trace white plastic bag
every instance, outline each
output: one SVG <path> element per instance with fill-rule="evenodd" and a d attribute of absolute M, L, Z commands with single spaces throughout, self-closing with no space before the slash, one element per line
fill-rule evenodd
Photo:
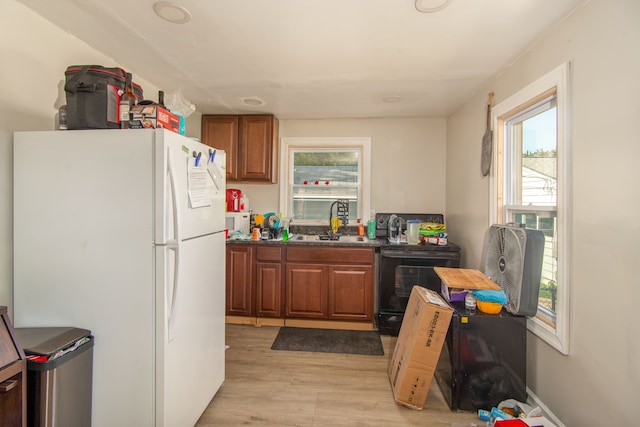
<path fill-rule="evenodd" d="M 518 401 L 514 399 L 506 399 L 508 400 L 501 401 L 497 407 L 500 409 L 505 408 L 516 408 L 516 413 L 522 418 L 530 417 L 534 417 L 542 415 L 542 410 L 538 407 L 533 407 L 524 403 Z"/>
<path fill-rule="evenodd" d="M 169 94 L 165 99 L 165 104 L 169 109 L 173 113 L 177 115 L 181 116 L 185 118 L 192 114 L 196 108 L 194 104 L 193 104 L 184 97 L 180 89 Z"/>

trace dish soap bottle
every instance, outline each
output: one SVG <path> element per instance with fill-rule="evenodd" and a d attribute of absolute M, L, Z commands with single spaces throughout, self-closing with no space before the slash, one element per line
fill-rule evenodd
<path fill-rule="evenodd" d="M 364 236 L 364 226 L 362 223 L 361 219 L 357 219 L 358 231 L 358 236 Z"/>

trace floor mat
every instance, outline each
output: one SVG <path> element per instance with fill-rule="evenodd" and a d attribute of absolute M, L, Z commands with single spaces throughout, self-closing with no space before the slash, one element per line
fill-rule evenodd
<path fill-rule="evenodd" d="M 273 350 L 279 350 L 334 353 L 356 354 L 367 355 L 385 355 L 378 331 L 362 331 L 308 328 L 281 327 L 279 332 L 271 348 Z"/>

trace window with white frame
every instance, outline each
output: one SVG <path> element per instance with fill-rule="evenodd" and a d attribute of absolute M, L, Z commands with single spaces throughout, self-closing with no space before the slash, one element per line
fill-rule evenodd
<path fill-rule="evenodd" d="M 370 204 L 370 138 L 282 138 L 281 143 L 281 191 L 280 195 L 281 211 L 292 217 L 297 224 L 324 224 L 329 222 L 331 205 L 338 200 L 345 202 L 348 206 L 349 224 L 355 224 L 357 219 L 367 220 Z"/>
<path fill-rule="evenodd" d="M 490 223 L 513 223 L 524 224 L 528 228 L 542 231 L 545 237 L 545 245 L 537 314 L 528 321 L 528 328 L 564 354 L 568 354 L 570 267 L 569 247 L 570 235 L 570 187 L 569 176 L 570 154 L 567 125 L 567 92 L 568 64 L 564 64 L 517 93 L 493 108 L 492 112 L 495 134 L 494 166 L 491 176 L 491 208 Z"/>

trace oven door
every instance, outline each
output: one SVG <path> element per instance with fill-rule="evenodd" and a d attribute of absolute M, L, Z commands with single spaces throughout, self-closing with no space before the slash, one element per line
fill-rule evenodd
<path fill-rule="evenodd" d="M 460 251 L 433 251 L 386 249 L 382 248 L 380 254 L 379 278 L 377 291 L 378 299 L 378 326 L 381 333 L 388 333 L 392 335 L 397 335 L 413 286 L 418 285 L 439 292 L 441 287 L 441 280 L 435 272 L 433 267 L 460 267 Z"/>

